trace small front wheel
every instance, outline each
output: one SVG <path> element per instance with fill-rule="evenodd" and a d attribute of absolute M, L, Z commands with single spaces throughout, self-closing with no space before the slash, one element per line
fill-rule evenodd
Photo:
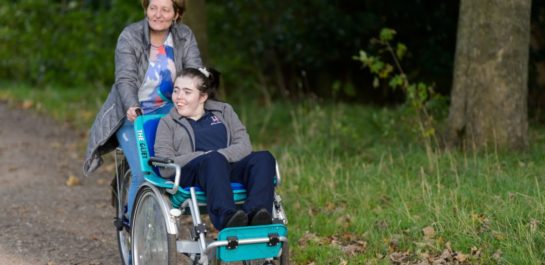
<path fill-rule="evenodd" d="M 176 265 L 176 235 L 168 234 L 167 229 L 168 214 L 165 210 L 165 207 L 161 207 L 162 200 L 161 196 L 149 187 L 141 187 L 138 193 L 132 218 L 132 236 L 133 264 L 137 265 L 160 264 Z"/>

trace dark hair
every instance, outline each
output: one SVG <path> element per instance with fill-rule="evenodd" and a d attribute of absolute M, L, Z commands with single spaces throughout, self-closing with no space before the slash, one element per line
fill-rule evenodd
<path fill-rule="evenodd" d="M 178 78 L 184 77 L 197 78 L 200 82 L 197 83 L 197 89 L 202 93 L 207 94 L 209 99 L 217 100 L 217 93 L 220 83 L 220 79 L 221 73 L 215 69 L 211 68 L 204 67 L 200 68 L 184 68 Z"/>
<path fill-rule="evenodd" d="M 184 13 L 186 9 L 186 1 L 184 0 L 172 0 L 173 6 L 173 7 L 175 14 L 178 14 L 178 19 L 177 17 L 176 22 L 180 22 Z M 141 4 L 144 9 L 144 11 L 146 11 L 149 5 L 151 0 L 141 0 Z"/>

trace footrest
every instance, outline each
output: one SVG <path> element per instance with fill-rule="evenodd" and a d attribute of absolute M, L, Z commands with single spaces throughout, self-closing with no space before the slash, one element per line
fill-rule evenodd
<path fill-rule="evenodd" d="M 228 242 L 227 246 L 218 247 L 217 252 L 217 256 L 221 261 L 228 262 L 278 257 L 283 244 L 282 240 L 286 240 L 287 236 L 287 229 L 285 225 L 281 224 L 270 224 L 272 225 L 253 226 L 226 228 L 221 231 L 218 235 L 218 241 L 226 241 Z"/>

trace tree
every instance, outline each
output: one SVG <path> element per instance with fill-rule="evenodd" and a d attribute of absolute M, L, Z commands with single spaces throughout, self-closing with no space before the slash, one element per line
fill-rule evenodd
<path fill-rule="evenodd" d="M 183 21 L 191 28 L 195 35 L 201 53 L 201 57 L 205 66 L 210 64 L 208 49 L 208 41 L 206 11 L 206 5 L 205 0 L 188 0 L 187 3 L 187 11 L 184 15 Z"/>
<path fill-rule="evenodd" d="M 461 144 L 467 147 L 479 149 L 488 146 L 493 145 L 499 148 L 516 149 L 525 149 L 528 145 L 527 94 L 531 0 L 514 0 L 510 1 L 490 0 L 461 0 L 454 70 L 453 83 L 446 136 L 447 143 L 452 146 Z"/>

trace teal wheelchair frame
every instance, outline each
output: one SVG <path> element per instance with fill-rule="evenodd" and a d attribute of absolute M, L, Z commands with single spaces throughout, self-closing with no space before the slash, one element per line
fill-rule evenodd
<path fill-rule="evenodd" d="M 127 198 L 131 174 L 121 149 L 116 150 L 115 158 L 117 171 L 116 176 L 112 184 L 113 190 L 112 202 L 116 209 L 114 224 L 117 229 L 118 246 L 123 265 L 133 264 L 137 265 L 160 264 L 221 264 L 231 262 L 242 262 L 242 264 L 289 264 L 289 253 L 286 215 L 281 202 L 281 197 L 275 192 L 272 215 L 274 224 L 268 225 L 226 228 L 218 232 L 217 238 L 210 238 L 208 229 L 201 217 L 201 212 L 206 210 L 206 194 L 198 187 L 180 187 L 181 170 L 180 166 L 167 159 L 153 157 L 153 147 L 157 125 L 162 115 L 141 115 L 135 120 L 134 125 L 142 171 L 146 181 L 139 187 L 132 213 L 126 213 Z M 246 198 L 246 192 L 240 183 L 231 183 L 236 204 L 241 205 Z M 173 180 L 163 178 L 158 175 L 157 167 L 172 168 L 176 173 Z M 274 182 L 278 186 L 281 180 L 277 164 L 276 176 Z M 131 223 L 125 218 L 126 214 L 132 214 Z M 191 221 L 184 221 L 184 217 L 191 216 Z"/>

